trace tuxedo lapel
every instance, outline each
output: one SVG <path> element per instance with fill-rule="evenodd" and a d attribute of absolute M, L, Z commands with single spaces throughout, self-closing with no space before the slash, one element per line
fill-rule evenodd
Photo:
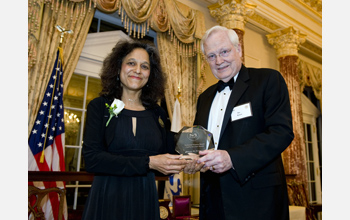
<path fill-rule="evenodd" d="M 242 67 L 240 71 L 230 96 L 226 109 L 224 117 L 221 131 L 220 136 L 220 140 L 228 123 L 231 119 L 231 114 L 234 107 L 237 103 L 248 87 L 248 85 L 245 81 L 249 80 L 249 76 L 247 70 L 243 64 Z"/>

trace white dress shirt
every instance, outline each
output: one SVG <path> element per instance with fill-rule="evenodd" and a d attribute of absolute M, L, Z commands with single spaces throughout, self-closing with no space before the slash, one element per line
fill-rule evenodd
<path fill-rule="evenodd" d="M 228 102 L 229 98 L 231 94 L 232 90 L 230 90 L 229 86 L 226 86 L 221 92 L 217 92 L 211 106 L 208 123 L 208 131 L 209 131 L 213 134 L 213 138 L 215 149 L 216 150 L 217 150 L 219 143 L 219 139 L 222 127 L 223 120 Z M 239 73 L 234 77 L 234 79 L 235 83 Z"/>

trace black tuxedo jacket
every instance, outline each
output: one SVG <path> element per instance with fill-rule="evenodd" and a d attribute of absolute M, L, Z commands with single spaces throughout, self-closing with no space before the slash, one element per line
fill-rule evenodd
<path fill-rule="evenodd" d="M 226 150 L 230 155 L 234 168 L 221 174 L 217 174 L 210 171 L 201 174 L 201 190 L 200 219 L 252 220 L 258 219 L 275 220 L 289 219 L 288 199 L 286 181 L 281 157 L 281 153 L 286 149 L 294 138 L 290 105 L 288 91 L 285 81 L 278 71 L 270 69 L 262 69 L 246 68 L 243 64 L 232 91 L 224 116 L 218 149 Z M 217 84 L 214 84 L 199 96 L 197 104 L 197 111 L 194 124 L 207 128 L 210 109 L 216 93 Z M 252 116 L 237 120 L 231 121 L 231 113 L 235 107 L 247 103 L 251 105 Z"/>

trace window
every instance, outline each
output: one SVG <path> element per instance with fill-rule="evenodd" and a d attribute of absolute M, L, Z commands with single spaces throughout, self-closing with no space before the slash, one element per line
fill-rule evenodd
<path fill-rule="evenodd" d="M 316 107 L 318 99 L 309 90 L 301 95 L 303 116 L 304 133 L 305 149 L 307 172 L 307 179 L 308 189 L 309 195 L 308 195 L 310 203 L 321 203 L 321 166 L 321 130 L 321 114 L 320 110 Z M 305 93 L 308 97 L 304 95 Z"/>
<path fill-rule="evenodd" d="M 322 116 L 319 112 L 318 117 L 316 117 L 316 124 L 317 138 L 318 154 L 320 170 L 321 180 L 321 185 L 322 183 Z M 312 87 L 306 86 L 304 89 L 303 94 L 311 101 L 315 108 L 316 107 L 320 112 L 321 106 L 320 101 L 316 98 L 314 93 Z"/>
<path fill-rule="evenodd" d="M 82 145 L 83 133 L 86 116 L 86 108 L 89 102 L 98 95 L 101 90 L 100 79 L 95 77 L 81 75 L 74 73 L 70 81 L 67 89 L 63 97 L 64 104 L 65 134 L 65 155 L 66 171 L 84 171 L 84 162 L 82 156 Z M 78 198 L 86 198 L 87 196 L 89 184 L 88 186 L 78 182 L 70 182 L 66 184 L 67 190 L 67 205 L 75 207 L 78 205 L 84 205 L 85 200 L 81 199 L 78 202 Z"/>
<path fill-rule="evenodd" d="M 307 166 L 308 185 L 309 193 L 309 202 L 312 203 L 317 203 L 318 201 L 317 195 L 318 191 L 318 186 L 317 177 L 320 177 L 320 172 L 318 160 L 318 156 L 317 141 L 316 134 L 315 130 L 317 126 L 306 123 L 304 123 L 305 143 L 306 160 Z"/>

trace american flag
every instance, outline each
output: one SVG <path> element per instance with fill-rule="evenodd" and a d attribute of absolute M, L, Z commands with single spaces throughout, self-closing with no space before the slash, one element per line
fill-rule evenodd
<path fill-rule="evenodd" d="M 65 151 L 64 147 L 65 143 L 65 137 L 63 105 L 63 88 L 62 49 L 58 47 L 57 55 L 50 79 L 43 99 L 34 124 L 28 140 L 28 171 L 65 171 L 65 159 L 64 161 Z M 45 219 L 57 219 L 58 215 L 59 198 L 57 193 L 50 193 L 44 200 L 43 211 L 45 214 Z M 29 182 L 28 185 L 33 185 L 41 189 L 54 187 L 65 188 L 65 183 L 61 181 L 57 181 L 55 182 Z M 64 211 L 64 219 L 67 219 L 67 208 L 65 200 Z"/>

